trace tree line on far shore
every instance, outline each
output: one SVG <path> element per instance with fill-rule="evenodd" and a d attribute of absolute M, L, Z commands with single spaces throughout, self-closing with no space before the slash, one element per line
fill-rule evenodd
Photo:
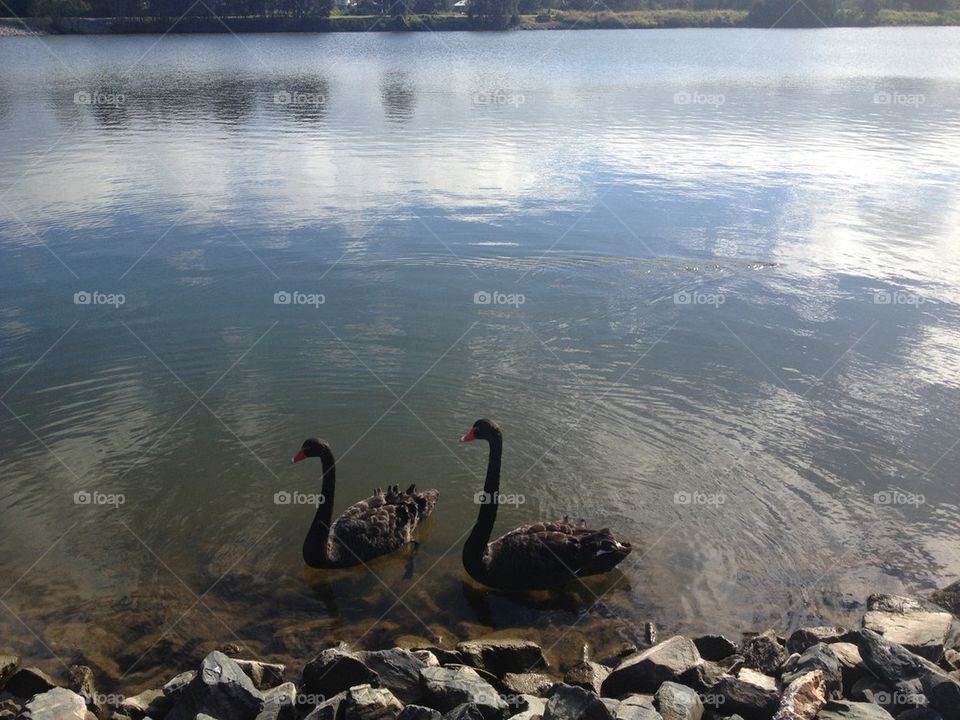
<path fill-rule="evenodd" d="M 695 11 L 724 10 L 747 11 L 745 25 L 761 27 L 819 27 L 823 25 L 873 24 L 882 11 L 941 13 L 960 10 L 960 0 L 787 0 L 468 0 L 466 7 L 456 5 L 457 0 L 206 0 L 199 2 L 192 0 L 6 0 L 6 5 L 17 17 L 70 18 L 109 18 L 122 24 L 186 22 L 212 18 L 272 21 L 271 27 L 286 28 L 323 29 L 333 15 L 387 17 L 398 30 L 407 26 L 406 16 L 437 15 L 462 12 L 474 27 L 501 29 L 519 24 L 521 15 L 532 15 L 549 20 L 551 10 L 596 13 L 677 10 Z"/>

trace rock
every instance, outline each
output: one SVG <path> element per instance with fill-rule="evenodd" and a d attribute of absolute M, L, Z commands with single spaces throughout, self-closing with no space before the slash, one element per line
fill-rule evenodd
<path fill-rule="evenodd" d="M 312 711 L 310 711 L 303 720 L 343 720 L 343 712 L 341 708 L 346 699 L 347 693 L 346 690 L 320 702 Z"/>
<path fill-rule="evenodd" d="M 744 663 L 747 667 L 752 668 L 769 675 L 775 674 L 787 657 L 787 651 L 779 642 L 774 631 L 769 630 L 746 641 L 741 652 L 744 658 Z"/>
<path fill-rule="evenodd" d="M 162 690 L 151 689 L 142 692 L 137 695 L 125 698 L 121 703 L 121 709 L 124 713 L 133 717 L 143 717 L 149 715 L 162 715 L 172 707 L 173 701 L 164 694 Z"/>
<path fill-rule="evenodd" d="M 546 669 L 548 665 L 540 647 L 531 641 L 516 639 L 493 639 L 462 642 L 457 645 L 457 650 L 464 659 L 465 663 L 477 668 L 486 670 L 499 677 L 508 672 L 522 673 L 537 669 Z"/>
<path fill-rule="evenodd" d="M 437 659 L 441 666 L 452 664 L 460 665 L 465 663 L 463 656 L 458 652 L 454 650 L 443 649 L 432 646 L 425 647 L 411 648 L 411 652 L 416 653 L 422 651 L 427 651 L 433 654 Z"/>
<path fill-rule="evenodd" d="M 826 683 L 821 670 L 813 670 L 794 679 L 785 690 L 778 709 L 773 720 L 813 720 L 826 703 Z"/>
<path fill-rule="evenodd" d="M 541 717 L 545 711 L 546 701 L 541 698 L 526 694 L 522 694 L 519 699 L 520 701 L 517 706 L 521 713 L 526 713 L 528 718 L 537 717 Z M 517 715 L 511 715 L 511 720 L 517 717 Z"/>
<path fill-rule="evenodd" d="M 395 720 L 397 716 L 403 709 L 403 705 L 388 688 L 374 688 L 369 685 L 361 685 L 350 688 L 343 703 L 344 709 L 344 720 Z"/>
<path fill-rule="evenodd" d="M 644 622 L 644 640 L 646 644 L 653 645 L 657 643 L 658 635 L 657 626 L 651 621 Z"/>
<path fill-rule="evenodd" d="M 235 661 L 244 673 L 250 678 L 257 689 L 262 691 L 277 687 L 284 682 L 283 678 L 285 670 L 285 665 L 272 663 L 267 663 L 258 661 L 237 659 Z"/>
<path fill-rule="evenodd" d="M 891 595 L 876 594 L 869 597 L 867 603 L 868 610 L 863 618 L 862 627 L 871 630 L 902 646 L 912 652 L 935 662 L 941 658 L 945 644 L 955 635 L 953 624 L 953 616 L 947 612 L 932 612 L 927 610 L 918 602 L 910 599 Z"/>
<path fill-rule="evenodd" d="M 486 720 L 505 717 L 508 707 L 501 695 L 472 668 L 464 666 L 434 668 L 427 667 L 420 670 L 421 684 L 424 695 L 424 704 L 442 712 L 446 712 L 463 703 L 474 703 L 479 707 Z"/>
<path fill-rule="evenodd" d="M 516 694 L 523 694 L 537 696 L 543 696 L 555 684 L 555 680 L 548 675 L 540 673 L 506 673 L 502 679 L 502 685 L 506 691 Z"/>
<path fill-rule="evenodd" d="M 722 635 L 704 635 L 693 639 L 693 641 L 703 659 L 714 661 L 718 661 L 728 657 L 737 653 L 737 645 Z"/>
<path fill-rule="evenodd" d="M 0 655 L 0 690 L 3 690 L 9 678 L 15 674 L 20 667 L 21 661 L 20 657 L 12 655 Z"/>
<path fill-rule="evenodd" d="M 943 660 L 951 669 L 955 670 L 960 669 L 960 652 L 952 648 L 947 648 L 944 652 Z"/>
<path fill-rule="evenodd" d="M 892 720 L 893 716 L 877 705 L 869 703 L 862 703 L 846 701 L 834 701 L 828 703 L 818 715 L 818 720 Z"/>
<path fill-rule="evenodd" d="M 472 703 L 464 703 L 452 709 L 442 716 L 443 720 L 483 720 L 483 715 L 478 707 Z"/>
<path fill-rule="evenodd" d="M 256 720 L 293 720 L 296 714 L 297 688 L 292 682 L 286 682 L 267 690 L 263 693 L 264 699 L 264 707 L 256 717 Z"/>
<path fill-rule="evenodd" d="M 264 695 L 254 687 L 253 683 L 236 662 L 220 651 L 213 651 L 202 660 L 198 674 L 187 686 L 165 720 L 193 720 L 198 713 L 205 713 L 215 717 L 228 717 L 232 720 L 253 720 L 264 707 Z"/>
<path fill-rule="evenodd" d="M 618 697 L 632 693 L 655 692 L 663 682 L 676 680 L 684 673 L 703 662 L 696 647 L 692 641 L 682 636 L 674 636 L 666 641 L 624 659 L 610 674 L 602 684 L 602 695 L 609 697 Z"/>
<path fill-rule="evenodd" d="M 880 702 L 880 700 L 884 695 L 892 695 L 892 691 L 889 686 L 881 682 L 871 675 L 860 679 L 853 684 L 846 694 L 848 699 L 856 701 L 871 702 L 882 705 L 886 703 Z"/>
<path fill-rule="evenodd" d="M 699 665 L 695 666 L 686 672 L 682 674 L 679 678 L 680 683 L 701 692 L 706 692 L 713 688 L 727 672 L 717 663 L 710 661 L 705 661 Z"/>
<path fill-rule="evenodd" d="M 387 688 L 404 704 L 421 704 L 422 692 L 420 681 L 420 670 L 429 666 L 412 652 L 397 647 L 389 650 L 357 653 L 358 659 L 379 677 L 379 685 Z"/>
<path fill-rule="evenodd" d="M 776 690 L 777 686 L 775 678 L 756 671 L 749 668 L 742 668 L 738 673 L 737 677 L 744 681 L 766 690 Z"/>
<path fill-rule="evenodd" d="M 829 645 L 830 649 L 837 658 L 839 662 L 841 670 L 843 688 L 847 689 L 852 687 L 857 681 L 866 675 L 868 671 L 860 655 L 859 649 L 855 644 L 846 642 L 837 642 Z"/>
<path fill-rule="evenodd" d="M 441 713 L 433 709 L 418 705 L 412 704 L 406 706 L 401 713 L 397 716 L 397 720 L 441 720 Z"/>
<path fill-rule="evenodd" d="M 96 713 L 105 711 L 106 707 L 106 703 L 99 698 L 95 684 L 94 675 L 92 669 L 83 665 L 71 665 L 68 671 L 68 688 L 83 697 L 88 708 Z"/>
<path fill-rule="evenodd" d="M 823 643 L 819 643 L 810 647 L 802 653 L 794 670 L 781 676 L 782 682 L 787 686 L 797 678 L 813 670 L 821 669 L 826 685 L 828 699 L 842 699 L 842 676 L 840 662 L 829 646 Z"/>
<path fill-rule="evenodd" d="M 922 705 L 922 699 L 908 697 L 920 690 L 932 709 L 936 710 L 947 720 L 955 720 L 960 717 L 960 684 L 932 663 L 884 637 L 868 629 L 861 629 L 857 635 L 857 644 L 866 667 L 881 681 L 893 688 L 896 695 L 905 694 L 912 704 Z"/>
<path fill-rule="evenodd" d="M 673 682 L 665 682 L 658 690 L 655 696 L 655 703 L 663 720 L 700 720 L 704 713 L 704 706 L 700 697 L 693 689 Z"/>
<path fill-rule="evenodd" d="M 38 694 L 45 693 L 58 686 L 56 681 L 38 668 L 32 667 L 20 668 L 8 678 L 3 690 L 20 698 L 28 699 Z"/>
<path fill-rule="evenodd" d="M 441 665 L 436 655 L 432 652 L 428 650 L 415 650 L 411 653 L 427 666 L 436 667 Z"/>
<path fill-rule="evenodd" d="M 819 643 L 827 644 L 841 641 L 848 632 L 843 628 L 838 626 L 815 626 L 801 628 L 793 632 L 788 639 L 786 645 L 788 652 L 801 654 L 810 647 Z"/>
<path fill-rule="evenodd" d="M 331 698 L 353 686 L 367 684 L 375 687 L 380 685 L 379 676 L 362 662 L 356 653 L 343 646 L 324 650 L 305 665 L 301 676 L 300 691 L 306 694 Z"/>
<path fill-rule="evenodd" d="M 609 668 L 598 663 L 589 661 L 583 661 L 569 670 L 564 677 L 563 683 L 569 685 L 582 687 L 593 692 L 598 695 L 601 694 L 601 689 L 603 681 L 608 677 L 611 671 Z"/>
<path fill-rule="evenodd" d="M 632 694 L 622 699 L 615 712 L 615 720 L 662 720 L 661 716 L 654 706 L 653 697 L 649 695 L 639 694 Z"/>
<path fill-rule="evenodd" d="M 581 687 L 558 684 L 552 691 L 544 709 L 543 720 L 613 720 L 613 715 L 597 695 Z"/>
<path fill-rule="evenodd" d="M 162 688 L 163 693 L 168 697 L 174 700 L 179 697 L 188 685 L 197 675 L 196 671 L 192 670 L 188 670 L 175 676 L 165 684 Z"/>
<path fill-rule="evenodd" d="M 942 589 L 935 591 L 931 596 L 932 603 L 933 602 L 949 611 L 955 616 L 960 617 L 960 581 L 958 581 Z"/>
<path fill-rule="evenodd" d="M 55 687 L 49 690 L 34 695 L 24 706 L 19 717 L 23 720 L 86 720 L 88 712 L 84 698 L 71 690 L 59 687 Z"/>
<path fill-rule="evenodd" d="M 744 667 L 738 676 L 724 676 L 711 691 L 717 696 L 717 705 L 722 708 L 724 713 L 738 713 L 746 720 L 769 720 L 779 707 L 781 697 L 775 688 L 771 689 L 765 677 Z"/>

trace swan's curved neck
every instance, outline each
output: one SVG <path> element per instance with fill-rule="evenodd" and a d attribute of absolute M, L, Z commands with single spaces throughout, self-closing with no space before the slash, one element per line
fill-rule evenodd
<path fill-rule="evenodd" d="M 502 451 L 502 438 L 498 435 L 489 441 L 490 448 L 484 488 L 477 520 L 464 546 L 462 558 L 466 570 L 473 577 L 481 581 L 485 571 L 483 559 L 496 520 L 500 482 Z"/>
<path fill-rule="evenodd" d="M 331 452 L 326 451 L 320 456 L 323 472 L 321 491 L 324 500 L 318 507 L 303 545 L 303 559 L 310 567 L 325 567 L 330 565 L 335 559 L 331 557 L 331 551 L 329 545 L 330 528 L 332 523 L 336 477 L 335 462 Z"/>

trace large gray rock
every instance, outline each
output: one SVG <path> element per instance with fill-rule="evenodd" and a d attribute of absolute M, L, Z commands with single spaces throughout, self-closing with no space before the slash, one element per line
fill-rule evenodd
<path fill-rule="evenodd" d="M 166 720 L 193 720 L 197 714 L 205 713 L 214 717 L 228 717 L 232 720 L 253 720 L 264 707 L 264 696 L 232 658 L 215 650 L 204 658 L 196 676 L 181 694 L 172 711 L 166 716 Z"/>
<path fill-rule="evenodd" d="M 813 720 L 826 703 L 826 684 L 822 671 L 818 670 L 813 670 L 793 680 L 785 690 L 779 707 L 773 720 Z"/>
<path fill-rule="evenodd" d="M 818 720 L 892 720 L 893 716 L 877 705 L 866 703 L 861 703 L 846 701 L 834 701 L 828 703 L 818 715 Z"/>
<path fill-rule="evenodd" d="M 597 695 L 583 688 L 560 684 L 554 687 L 546 704 L 542 720 L 613 720 L 614 716 Z"/>
<path fill-rule="evenodd" d="M 431 708 L 418 705 L 412 704 L 406 706 L 398 716 L 396 720 L 441 720 L 441 713 Z"/>
<path fill-rule="evenodd" d="M 380 686 L 386 687 L 404 704 L 420 704 L 422 693 L 420 681 L 420 670 L 429 666 L 425 662 L 410 651 L 398 648 L 388 650 L 359 652 L 357 656 L 362 663 L 377 675 Z"/>
<path fill-rule="evenodd" d="M 836 642 L 829 645 L 830 649 L 837 658 L 840 665 L 843 687 L 845 691 L 849 689 L 869 672 L 864 664 L 858 648 L 856 644 L 847 642 Z"/>
<path fill-rule="evenodd" d="M 511 693 L 519 695 L 524 694 L 538 696 L 544 696 L 549 689 L 557 682 L 551 676 L 540 673 L 506 673 L 502 679 L 502 684 L 505 690 Z"/>
<path fill-rule="evenodd" d="M 306 716 L 303 720 L 343 720 L 343 712 L 342 707 L 345 703 L 347 695 L 347 691 L 343 691 L 318 703 Z"/>
<path fill-rule="evenodd" d="M 782 681 L 785 685 L 789 685 L 797 678 L 813 670 L 821 670 L 826 683 L 828 699 L 841 699 L 843 694 L 842 675 L 840 661 L 829 645 L 819 643 L 806 649 L 798 660 L 795 669 L 782 675 Z"/>
<path fill-rule="evenodd" d="M 654 706 L 653 697 L 649 695 L 641 694 L 633 694 L 622 699 L 615 712 L 615 720 L 662 720 L 661 716 Z"/>
<path fill-rule="evenodd" d="M 675 636 L 648 649 L 625 658 L 611 673 L 602 684 L 602 695 L 609 697 L 618 697 L 633 693 L 655 692 L 664 681 L 675 681 L 684 673 L 703 662 L 696 647 L 692 641 L 682 636 Z"/>
<path fill-rule="evenodd" d="M 83 697 L 88 708 L 95 713 L 106 713 L 107 706 L 100 696 L 96 689 L 94 674 L 91 668 L 83 665 L 71 665 L 68 671 L 68 688 Z"/>
<path fill-rule="evenodd" d="M 360 659 L 358 655 L 343 645 L 324 650 L 306 664 L 303 670 L 299 687 L 302 693 L 326 699 L 331 698 L 353 686 L 367 684 L 376 687 L 380 685 L 379 675 Z"/>
<path fill-rule="evenodd" d="M 490 639 L 461 642 L 457 646 L 457 650 L 467 664 L 490 672 L 499 677 L 508 672 L 521 673 L 547 668 L 548 664 L 540 647 L 531 641 L 519 639 Z"/>
<path fill-rule="evenodd" d="M 257 716 L 255 720 L 293 720 L 296 714 L 296 706 L 297 690 L 295 685 L 290 681 L 264 691 L 264 707 Z"/>
<path fill-rule="evenodd" d="M 462 703 L 473 703 L 477 705 L 487 720 L 506 717 L 508 705 L 498 692 L 472 668 L 464 666 L 452 666 L 448 667 L 428 667 L 421 669 L 420 674 L 424 700 L 423 704 L 445 713 Z"/>
<path fill-rule="evenodd" d="M 248 675 L 257 689 L 262 691 L 277 687 L 284 682 L 285 665 L 281 664 L 261 662 L 261 661 L 237 659 L 235 661 L 244 673 Z"/>
<path fill-rule="evenodd" d="M 857 634 L 857 644 L 865 665 L 879 680 L 893 689 L 896 697 L 903 697 L 912 705 L 923 705 L 925 700 L 947 720 L 960 720 L 960 684 L 934 664 L 869 629 L 862 629 Z M 922 693 L 921 699 L 915 696 Z"/>
<path fill-rule="evenodd" d="M 871 630 L 900 645 L 912 652 L 935 662 L 941 658 L 945 646 L 954 636 L 953 616 L 947 612 L 928 611 L 917 601 L 907 598 L 892 595 L 876 594 L 869 597 L 867 603 L 868 610 L 862 620 L 863 628 Z"/>
<path fill-rule="evenodd" d="M 724 676 L 711 691 L 718 699 L 718 705 L 724 714 L 738 713 L 746 720 L 769 720 L 779 707 L 780 696 L 775 687 L 771 687 L 768 677 L 745 668 L 736 676 Z"/>
<path fill-rule="evenodd" d="M 23 720 L 85 720 L 88 711 L 83 697 L 72 691 L 65 688 L 56 687 L 45 692 L 35 695 L 24 706 L 19 717 Z"/>
<path fill-rule="evenodd" d="M 700 720 L 704 713 L 704 706 L 700 697 L 693 689 L 673 682 L 665 682 L 658 690 L 655 695 L 655 703 L 663 720 Z"/>
<path fill-rule="evenodd" d="M 745 641 L 740 654 L 744 657 L 744 664 L 748 667 L 769 675 L 775 674 L 787 657 L 786 649 L 780 644 L 774 631 L 770 630 Z"/>
<path fill-rule="evenodd" d="M 44 693 L 58 686 L 58 682 L 36 667 L 19 668 L 7 679 L 4 690 L 9 693 L 21 698 L 28 699 L 38 694 Z"/>
<path fill-rule="evenodd" d="M 344 720 L 395 720 L 403 708 L 403 704 L 386 688 L 374 688 L 369 685 L 361 685 L 350 688 L 343 703 L 344 713 Z"/>
<path fill-rule="evenodd" d="M 3 690 L 8 679 L 17 672 L 20 667 L 21 661 L 20 657 L 12 655 L 0 655 L 0 690 Z"/>
<path fill-rule="evenodd" d="M 564 677 L 564 683 L 568 685 L 582 687 L 596 694 L 601 694 L 602 683 L 609 675 L 611 670 L 605 666 L 595 662 L 587 661 L 583 661 L 569 670 Z"/>

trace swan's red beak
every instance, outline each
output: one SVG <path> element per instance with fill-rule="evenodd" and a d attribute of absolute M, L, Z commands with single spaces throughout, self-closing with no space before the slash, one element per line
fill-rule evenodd
<path fill-rule="evenodd" d="M 472 428 L 460 438 L 460 442 L 469 442 L 475 440 L 475 430 L 476 429 Z"/>
<path fill-rule="evenodd" d="M 305 459 L 306 456 L 304 450 L 301 449 L 291 460 L 291 464 L 297 463 Z"/>

